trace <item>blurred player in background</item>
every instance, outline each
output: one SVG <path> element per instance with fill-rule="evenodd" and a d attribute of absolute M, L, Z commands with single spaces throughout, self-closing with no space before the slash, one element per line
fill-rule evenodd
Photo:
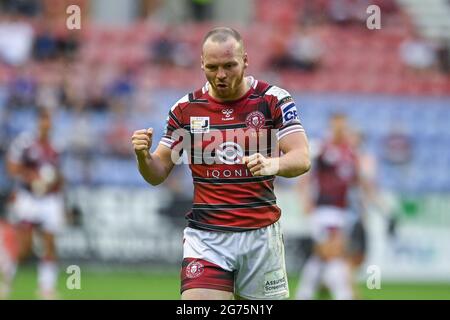
<path fill-rule="evenodd" d="M 350 211 L 350 226 L 346 254 L 351 272 L 354 296 L 357 300 L 361 298 L 357 284 L 357 274 L 366 257 L 367 247 L 367 239 L 366 224 L 367 216 L 371 210 L 370 206 L 374 201 L 377 196 L 376 183 L 375 181 L 377 173 L 377 161 L 373 154 L 369 152 L 365 149 L 365 140 L 362 132 L 355 128 L 349 131 L 349 141 L 358 158 L 358 171 L 359 183 L 356 187 L 351 189 L 349 193 Z"/>
<path fill-rule="evenodd" d="M 294 177 L 307 172 L 310 166 L 307 138 L 298 118 L 295 104 L 288 91 L 244 75 L 248 60 L 240 33 L 230 28 L 215 28 L 205 36 L 202 47 L 201 66 L 208 81 L 204 87 L 180 99 L 170 110 L 166 132 L 156 150 L 151 154 L 153 128 L 135 131 L 131 138 L 137 158 L 139 170 L 144 179 L 152 185 L 158 185 L 165 180 L 174 167 L 173 154 L 180 155 L 181 147 L 187 152 L 195 148 L 192 158 L 196 156 L 195 150 L 199 151 L 203 160 L 199 163 L 190 163 L 194 182 L 194 200 L 192 211 L 187 214 L 188 226 L 184 232 L 183 260 L 181 275 L 181 285 L 182 299 L 230 299 L 234 298 L 259 299 L 283 299 L 289 297 L 282 236 L 279 223 L 280 211 L 276 203 L 273 187 L 274 176 Z M 283 154 L 279 156 L 272 150 L 262 150 L 261 143 L 257 149 L 251 149 L 247 143 L 240 144 L 226 138 L 226 130 L 242 129 L 253 134 L 253 138 L 264 135 L 264 130 L 278 129 L 275 139 Z M 209 165 L 204 158 L 205 140 L 190 145 L 175 134 L 186 129 L 186 135 L 203 137 L 215 128 L 223 143 L 216 145 L 212 154 L 216 161 Z"/>
<path fill-rule="evenodd" d="M 344 114 L 336 113 L 330 119 L 331 136 L 322 144 L 313 163 L 312 172 L 301 179 L 302 191 L 306 212 L 311 214 L 310 219 L 314 244 L 313 252 L 304 265 L 301 277 L 301 282 L 297 294 L 297 299 L 313 299 L 319 286 L 323 283 L 330 291 L 334 299 L 353 299 L 354 295 L 352 289 L 351 272 L 346 255 L 350 217 L 349 191 L 359 183 L 358 168 L 358 158 L 351 143 L 347 118 Z"/>
<path fill-rule="evenodd" d="M 42 244 L 42 253 L 38 267 L 38 277 L 39 297 L 45 299 L 52 299 L 56 297 L 56 287 L 58 274 L 55 235 L 62 229 L 64 222 L 64 202 L 62 194 L 63 178 L 59 166 L 59 156 L 51 142 L 51 136 L 52 120 L 50 111 L 42 107 L 38 110 L 37 129 L 37 134 L 24 133 L 20 135 L 12 142 L 7 155 L 7 168 L 10 175 L 16 182 L 13 202 L 11 206 L 12 215 L 16 228 L 19 241 L 19 262 L 27 258 L 31 253 L 33 246 L 33 230 L 39 236 Z"/>
<path fill-rule="evenodd" d="M 18 256 L 18 247 L 16 230 L 13 225 L 9 223 L 6 216 L 7 210 L 6 208 L 8 203 L 9 193 L 2 192 L 6 190 L 2 190 L 0 197 L 0 299 L 7 299 L 10 293 L 11 284 L 15 274 Z"/>

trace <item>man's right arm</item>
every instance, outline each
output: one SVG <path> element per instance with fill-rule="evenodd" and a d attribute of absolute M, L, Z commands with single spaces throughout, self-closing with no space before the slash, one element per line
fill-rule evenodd
<path fill-rule="evenodd" d="M 134 131 L 132 138 L 132 142 L 137 160 L 139 171 L 143 178 L 150 184 L 155 186 L 165 181 L 173 168 L 174 164 L 172 157 L 172 149 L 160 144 L 153 153 L 149 153 L 152 143 L 153 129 L 149 129 L 145 129 Z"/>

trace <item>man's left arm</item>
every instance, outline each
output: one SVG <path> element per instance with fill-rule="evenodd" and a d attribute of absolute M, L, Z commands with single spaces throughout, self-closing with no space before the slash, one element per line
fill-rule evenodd
<path fill-rule="evenodd" d="M 257 176 L 276 175 L 289 178 L 298 176 L 307 172 L 311 166 L 309 155 L 309 149 L 307 137 L 304 132 L 294 132 L 281 138 L 279 142 L 279 147 L 282 153 L 279 157 L 267 158 L 258 153 L 243 158 L 243 162 L 247 165 L 253 176 Z"/>

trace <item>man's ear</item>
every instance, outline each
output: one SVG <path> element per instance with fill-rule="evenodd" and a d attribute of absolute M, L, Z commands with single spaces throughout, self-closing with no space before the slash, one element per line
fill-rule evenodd
<path fill-rule="evenodd" d="M 201 69 L 204 70 L 204 62 L 202 54 L 200 58 L 201 62 Z"/>
<path fill-rule="evenodd" d="M 245 51 L 243 59 L 244 61 L 244 68 L 247 68 L 248 66 L 248 55 Z"/>

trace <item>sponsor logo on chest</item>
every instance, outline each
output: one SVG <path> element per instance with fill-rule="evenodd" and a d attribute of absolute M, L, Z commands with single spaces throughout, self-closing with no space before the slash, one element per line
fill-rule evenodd
<path fill-rule="evenodd" d="M 234 109 L 230 108 L 229 108 L 222 109 L 222 111 L 223 116 L 222 119 L 224 121 L 229 121 L 234 120 L 234 116 L 232 114 L 234 113 Z"/>
<path fill-rule="evenodd" d="M 210 118 L 208 117 L 190 117 L 190 129 L 191 133 L 209 133 L 210 125 Z"/>

